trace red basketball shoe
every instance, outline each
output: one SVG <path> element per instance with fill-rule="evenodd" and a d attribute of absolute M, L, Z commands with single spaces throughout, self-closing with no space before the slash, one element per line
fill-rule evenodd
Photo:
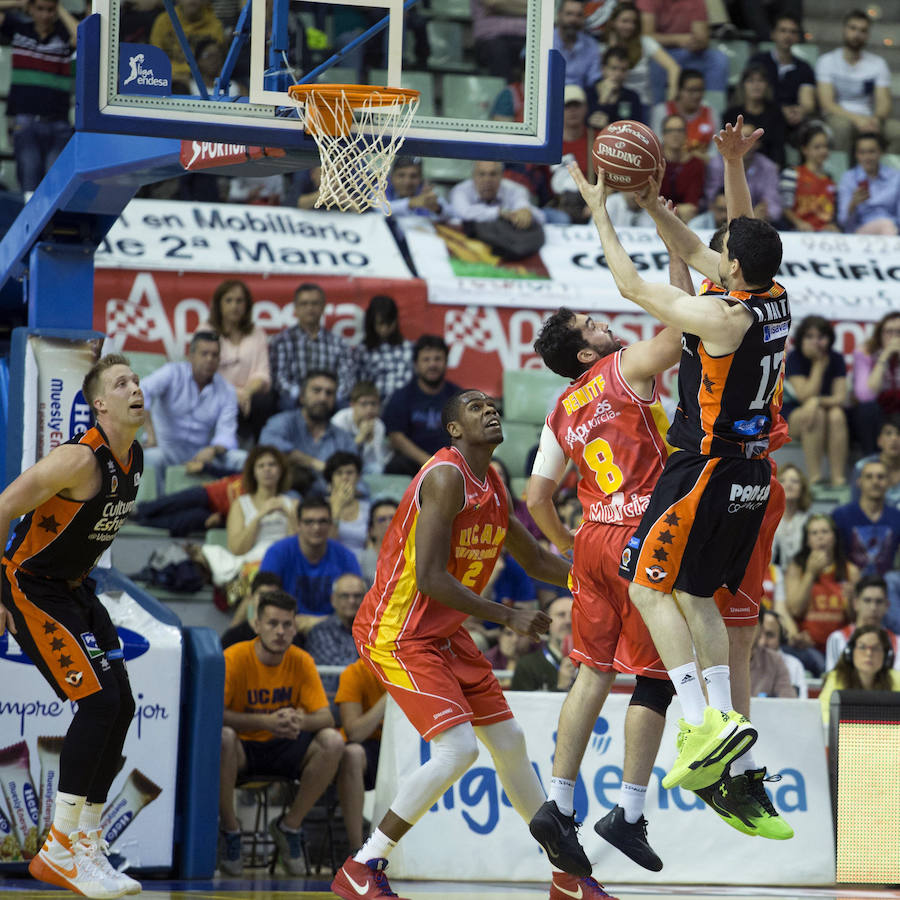
<path fill-rule="evenodd" d="M 376 900 L 376 898 L 396 898 L 396 900 L 407 900 L 398 896 L 391 888 L 384 871 L 388 864 L 387 858 L 373 859 L 364 864 L 358 862 L 350 856 L 336 874 L 330 889 L 344 900 Z"/>
<path fill-rule="evenodd" d="M 590 877 L 580 879 L 566 873 L 553 871 L 549 900 L 600 900 L 605 897 L 609 900 L 618 900 L 606 892 L 598 882 Z"/>

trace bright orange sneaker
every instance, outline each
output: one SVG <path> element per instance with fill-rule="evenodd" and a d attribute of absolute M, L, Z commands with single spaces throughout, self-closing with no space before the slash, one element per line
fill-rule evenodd
<path fill-rule="evenodd" d="M 370 860 L 366 863 L 359 863 L 351 855 L 338 871 L 331 885 L 331 890 L 345 900 L 378 900 L 378 898 L 396 898 L 396 900 L 407 900 L 398 896 L 391 888 L 385 873 L 388 861 L 383 858 Z"/>
<path fill-rule="evenodd" d="M 79 831 L 67 837 L 52 826 L 42 847 L 29 863 L 28 872 L 37 880 L 67 889 L 93 900 L 115 900 L 125 894 L 125 886 L 109 878 L 98 868 L 92 858 L 89 845 L 82 840 Z"/>

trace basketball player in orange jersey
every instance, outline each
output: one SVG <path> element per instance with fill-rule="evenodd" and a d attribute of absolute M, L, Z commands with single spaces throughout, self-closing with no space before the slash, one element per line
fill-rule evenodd
<path fill-rule="evenodd" d="M 494 449 L 504 438 L 495 404 L 480 391 L 470 390 L 454 395 L 444 407 L 442 421 L 451 438 L 451 446 L 438 452 L 423 466 L 405 493 L 382 544 L 376 578 L 355 619 L 354 634 L 360 654 L 424 739 L 431 742 L 431 757 L 421 768 L 406 776 L 390 808 L 360 851 L 346 860 L 330 886 L 344 900 L 396 897 L 385 876 L 387 858 L 398 841 L 476 760 L 478 739 L 490 750 L 501 783 L 515 810 L 528 823 L 546 797 L 528 757 L 523 732 L 514 719 L 491 667 L 462 625 L 469 615 L 492 621 L 534 638 L 547 631 L 550 620 L 544 612 L 507 607 L 481 598 L 503 544 L 532 577 L 565 587 L 570 571 L 568 562 L 539 545 L 510 512 L 511 498 L 490 463 Z M 575 897 L 596 900 L 610 896 L 595 881 L 554 870 L 550 899 L 559 900 Z"/>
<path fill-rule="evenodd" d="M 722 586 L 715 592 L 714 599 L 725 624 L 728 636 L 732 704 L 738 713 L 749 718 L 751 690 L 750 660 L 757 633 L 763 587 L 771 559 L 774 535 L 785 508 L 784 489 L 776 478 L 776 463 L 772 460 L 769 500 L 759 534 L 741 584 L 735 594 Z M 764 782 L 776 780 L 781 776 L 767 776 L 766 768 L 755 763 L 751 749 L 733 761 L 720 780 L 695 792 L 730 825 L 743 833 L 779 840 L 793 838 L 793 829 L 775 810 L 766 792 Z M 783 361 L 770 406 L 772 425 L 769 438 L 769 453 L 773 452 L 789 441 L 787 421 L 780 415 L 783 399 L 783 366 Z M 720 253 L 727 224 L 716 231 L 709 243 L 710 249 Z M 725 294 L 725 289 L 705 278 L 699 293 Z M 685 267 L 688 279 L 680 285 L 687 293 L 693 293 L 693 285 Z"/>
<path fill-rule="evenodd" d="M 116 630 L 88 575 L 134 507 L 143 466 L 142 449 L 134 439 L 144 420 L 144 402 L 138 379 L 123 356 L 114 353 L 99 360 L 86 375 L 82 389 L 97 424 L 59 447 L 17 477 L 0 496 L 0 533 L 6 534 L 12 521 L 23 516 L 6 548 L 0 578 L 0 635 L 7 627 L 61 699 L 78 702 L 62 747 L 54 819 L 45 842 L 28 865 L 33 877 L 97 900 L 141 892 L 141 884 L 111 868 L 99 826 L 108 791 L 120 764 L 121 753 L 135 706 Z"/>
<path fill-rule="evenodd" d="M 548 798 L 529 825 L 531 832 L 553 860 L 567 846 L 565 857 L 582 863 L 576 874 L 590 873 L 590 863 L 580 848 L 574 826 L 574 790 L 580 764 L 593 729 L 618 670 L 636 675 L 636 684 L 626 716 L 623 781 L 617 806 L 594 826 L 597 832 L 642 867 L 658 872 L 664 865 L 647 841 L 647 823 L 642 813 L 648 785 L 674 690 L 641 616 L 628 599 L 628 584 L 617 573 L 622 552 L 638 525 L 669 452 L 664 436 L 669 423 L 659 400 L 657 376 L 678 362 L 681 351 L 680 330 L 669 327 L 649 341 L 640 341 L 624 348 L 606 324 L 563 307 L 545 321 L 534 347 L 550 370 L 573 380 L 546 419 L 527 492 L 529 511 L 546 536 L 563 552 L 573 548 L 573 658 L 579 671 L 561 710 Z M 560 519 L 552 500 L 569 459 L 579 470 L 578 494 L 584 520 L 574 536 Z M 670 255 L 672 267 L 687 268 L 677 256 Z"/>
<path fill-rule="evenodd" d="M 659 183 L 637 200 L 649 211 L 666 243 L 683 259 L 729 292 L 692 298 L 677 287 L 645 283 L 620 244 L 607 214 L 605 175 L 595 187 L 576 177 L 583 197 L 591 209 L 610 268 L 621 294 L 683 333 L 679 381 L 679 405 L 667 438 L 678 451 L 670 454 L 639 527 L 623 551 L 619 572 L 632 583 L 629 595 L 642 614 L 677 691 L 683 709 L 676 762 L 663 780 L 663 787 L 706 788 L 721 778 L 731 761 L 749 749 L 758 737 L 755 727 L 732 708 L 727 631 L 712 595 L 722 584 L 736 592 L 745 572 L 765 514 L 772 468 L 767 456 L 772 419 L 770 407 L 790 326 L 790 314 L 786 291 L 772 280 L 781 260 L 781 239 L 769 224 L 753 218 L 742 158 L 763 133 L 759 129 L 744 139 L 740 120 L 715 137 L 724 162 L 729 224 L 721 255 L 710 250 L 655 196 Z M 707 685 L 708 704 L 694 663 L 694 647 Z"/>

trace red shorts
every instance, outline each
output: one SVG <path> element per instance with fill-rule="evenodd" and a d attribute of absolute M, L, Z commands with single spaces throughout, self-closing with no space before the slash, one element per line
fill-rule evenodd
<path fill-rule="evenodd" d="M 770 494 L 764 518 L 742 581 L 737 592 L 733 594 L 725 587 L 721 587 L 715 592 L 714 599 L 727 627 L 755 626 L 759 619 L 760 602 L 764 594 L 763 584 L 768 572 L 775 532 L 785 509 L 785 496 L 783 487 L 773 474 L 770 484 Z"/>
<path fill-rule="evenodd" d="M 629 583 L 618 574 L 620 558 L 626 543 L 634 534 L 634 527 L 586 522 L 577 532 L 574 543 L 572 636 L 573 640 L 572 660 L 604 672 L 615 671 L 664 679 L 669 677 L 660 659 L 643 619 L 628 598 Z"/>
<path fill-rule="evenodd" d="M 512 713 L 490 665 L 467 631 L 461 628 L 449 638 L 436 638 L 421 640 L 404 640 L 401 647 L 390 651 L 359 642 L 357 650 L 425 741 L 453 726 L 470 721 L 476 726 L 492 724 L 512 717 Z"/>

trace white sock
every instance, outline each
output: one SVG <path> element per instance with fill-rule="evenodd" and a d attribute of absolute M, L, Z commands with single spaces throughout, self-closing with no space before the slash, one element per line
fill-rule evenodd
<path fill-rule="evenodd" d="M 86 800 L 81 811 L 78 827 L 80 831 L 86 833 L 99 830 L 104 803 L 92 803 Z"/>
<path fill-rule="evenodd" d="M 673 684 L 682 707 L 684 719 L 690 724 L 696 726 L 702 724 L 706 705 L 706 699 L 702 690 L 695 663 L 691 661 L 667 672 Z"/>
<path fill-rule="evenodd" d="M 743 774 L 747 771 L 760 768 L 753 759 L 752 748 L 743 753 L 742 755 L 731 762 L 730 767 L 730 772 L 733 777 Z"/>
<path fill-rule="evenodd" d="M 726 665 L 716 665 L 703 670 L 702 675 L 706 684 L 709 701 L 709 705 L 725 713 L 733 710 L 730 685 L 730 668 Z"/>
<path fill-rule="evenodd" d="M 626 822 L 633 825 L 641 818 L 645 802 L 648 787 L 631 783 L 623 782 L 621 787 L 618 804 L 623 809 Z"/>
<path fill-rule="evenodd" d="M 354 856 L 354 860 L 364 864 L 373 859 L 388 858 L 390 854 L 396 845 L 396 842 L 387 837 L 380 829 L 376 828 L 365 843 Z"/>
<path fill-rule="evenodd" d="M 570 780 L 555 777 L 551 777 L 548 795 L 548 800 L 554 801 L 562 814 L 568 816 L 573 814 L 574 810 L 574 794 L 575 782 Z"/>
<path fill-rule="evenodd" d="M 53 825 L 58 831 L 67 836 L 78 830 L 81 813 L 86 801 L 86 797 L 73 795 L 58 791 L 56 797 Z"/>

